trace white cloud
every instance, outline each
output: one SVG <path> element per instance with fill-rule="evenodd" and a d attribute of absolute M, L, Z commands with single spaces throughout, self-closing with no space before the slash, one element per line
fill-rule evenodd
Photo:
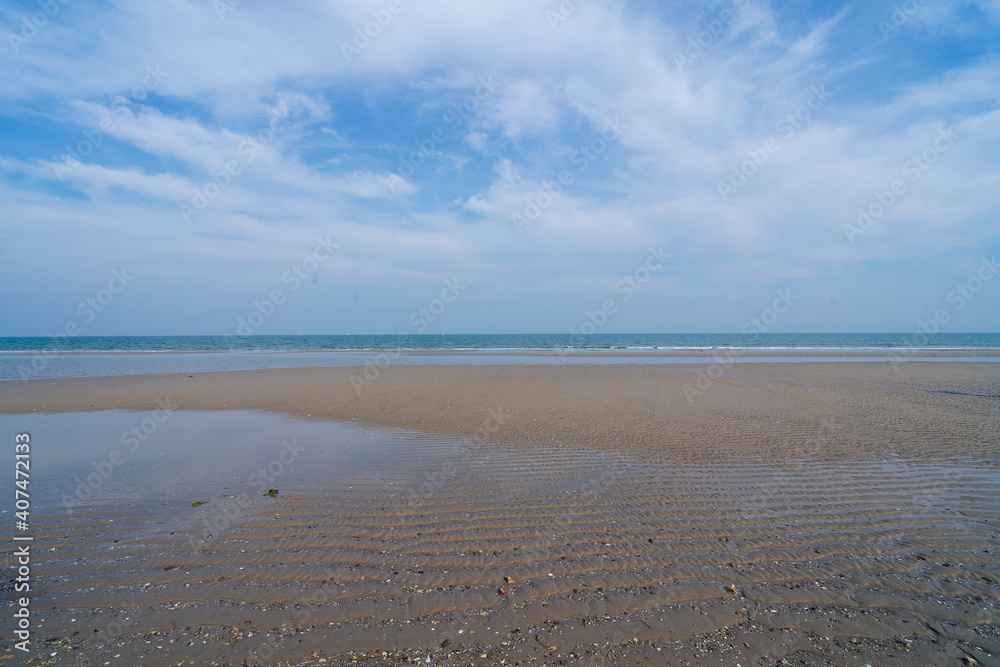
<path fill-rule="evenodd" d="M 201 0 L 166 0 L 155 4 L 115 3 L 113 12 L 87 11 L 73 4 L 4 67 L 14 74 L 0 82 L 0 99 L 10 117 L 52 135 L 76 137 L 112 119 L 105 141 L 60 183 L 53 175 L 52 151 L 2 158 L 2 173 L 44 194 L 30 203 L 18 198 L 24 227 L 67 204 L 107 235 L 129 224 L 113 216 L 148 213 L 143 224 L 181 225 L 177 209 L 231 162 L 240 172 L 181 235 L 196 244 L 215 234 L 240 237 L 247 253 L 260 256 L 281 237 L 304 239 L 331 220 L 356 255 L 345 263 L 369 276 L 438 276 L 454 265 L 467 266 L 489 284 L 505 284 L 509 273 L 572 266 L 571 279 L 538 279 L 553 290 L 568 289 L 581 276 L 613 273 L 647 243 L 662 239 L 676 247 L 679 261 L 706 283 L 804 276 L 863 262 L 987 243 L 996 233 L 997 61 L 988 54 L 914 77 L 904 68 L 884 76 L 906 34 L 897 35 L 878 51 L 856 55 L 854 13 L 785 16 L 769 4 L 747 3 L 724 30 L 693 52 L 686 49 L 731 2 L 698 9 L 604 2 L 584 3 L 554 30 L 534 0 L 472 4 L 458 0 L 409 2 L 348 62 L 341 49 L 385 5 L 375 2 L 241 4 L 221 19 Z M 854 247 L 841 228 L 942 125 L 954 126 L 964 138 Z M 771 138 L 779 149 L 725 202 L 716 187 Z M 520 235 L 511 221 L 567 168 L 575 178 Z M 570 160 L 612 120 L 623 130 L 582 172 Z M 832 93 L 789 137 L 776 124 L 806 105 L 811 87 L 826 85 Z M 153 65 L 168 73 L 145 100 L 129 96 Z M 392 173 L 427 141 L 433 144 L 411 172 Z M 268 141 L 259 140 L 278 108 L 289 117 Z M 919 19 L 949 29 L 951 12 Z M 476 99 L 461 118 L 447 119 L 471 97 Z M 1000 9 L 984 0 L 976 4 L 991 17 Z M 20 16 L 9 8 L 0 14 L 8 26 Z M 496 88 L 475 97 L 484 77 Z M 678 52 L 691 59 L 678 67 Z"/>
<path fill-rule="evenodd" d="M 330 186 L 338 191 L 366 198 L 388 198 L 397 195 L 404 195 L 416 192 L 415 186 L 410 182 L 396 174 L 376 174 L 369 172 L 356 171 L 345 177 L 330 180 Z"/>
<path fill-rule="evenodd" d="M 552 93 L 540 84 L 532 81 L 519 81 L 505 87 L 492 120 L 509 137 L 516 140 L 528 133 L 541 133 L 554 127 L 558 117 L 555 105 L 551 98 Z"/>
<path fill-rule="evenodd" d="M 489 138 L 487 134 L 480 132 L 471 132 L 465 135 L 465 141 L 469 146 L 478 151 L 483 150 L 487 144 Z"/>

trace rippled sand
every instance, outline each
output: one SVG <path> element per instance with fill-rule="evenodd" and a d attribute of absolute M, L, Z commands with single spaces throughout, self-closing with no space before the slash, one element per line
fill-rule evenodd
<path fill-rule="evenodd" d="M 924 665 L 996 664 L 1000 653 L 1000 377 L 992 364 L 909 364 L 895 370 L 880 364 L 733 365 L 690 402 L 682 389 L 698 380 L 697 367 L 391 368 L 356 394 L 345 369 L 106 379 L 0 386 L 2 412 L 139 409 L 166 395 L 179 409 L 94 495 L 65 505 L 72 477 L 114 446 L 123 424 L 140 423 L 146 413 L 101 413 L 112 426 L 61 427 L 78 449 L 39 463 L 53 471 L 40 534 L 37 601 L 40 635 L 63 664 L 404 664 L 407 659 L 433 664 L 764 664 Z M 254 491 L 249 476 L 281 458 L 281 439 L 297 437 L 302 451 L 270 479 L 281 491 L 275 499 Z M 270 410 L 300 417 L 241 412 L 185 413 L 191 407 Z"/>

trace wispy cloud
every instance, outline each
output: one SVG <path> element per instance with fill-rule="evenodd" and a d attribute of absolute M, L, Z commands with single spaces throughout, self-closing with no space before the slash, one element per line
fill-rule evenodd
<path fill-rule="evenodd" d="M 388 20 L 372 2 L 234 4 L 222 16 L 200 0 L 167 0 L 149 5 L 119 2 L 67 5 L 32 37 L 0 48 L 0 118 L 0 188 L 5 204 L 4 233 L 15 235 L 24 254 L 7 254 L 0 274 L 10 283 L 30 269 L 29 256 L 57 256 L 60 263 L 25 291 L 7 291 L 0 307 L 26 310 L 19 333 L 40 332 L 60 315 L 47 306 L 67 285 L 123 260 L 157 267 L 158 276 L 136 285 L 178 314 L 135 318 L 149 330 L 223 332 L 229 309 L 316 234 L 333 234 L 344 252 L 317 277 L 315 302 L 348 309 L 355 331 L 392 331 L 394 310 L 409 314 L 408 297 L 460 270 L 474 286 L 449 316 L 454 330 L 479 331 L 503 321 L 506 330 L 567 330 L 551 307 L 552 299 L 586 302 L 651 243 L 668 244 L 673 261 L 644 299 L 655 309 L 623 319 L 649 330 L 719 330 L 736 303 L 772 293 L 775 282 L 798 279 L 805 295 L 788 327 L 818 330 L 909 328 L 923 296 L 908 277 L 920 273 L 922 286 L 947 283 L 975 254 L 998 249 L 998 63 L 992 41 L 1000 12 L 994 1 L 923 3 L 914 14 L 892 18 L 893 4 L 826 11 L 733 0 L 694 7 L 594 0 L 553 24 L 545 6 L 529 0 L 474 5 L 456 0 L 402 2 Z M 959 136 L 854 244 L 843 228 L 905 172 L 943 127 Z M 19 36 L 37 4 L 15 2 L 0 8 L 2 31 Z M 331 318 L 300 306 L 277 330 L 328 330 Z M 998 308 L 983 308 L 963 326 L 996 329 Z M 351 298 L 361 281 L 372 296 L 363 312 Z M 661 317 L 682 305 L 682 320 Z M 896 20 L 889 38 L 880 22 Z M 808 287 L 823 298 L 811 305 Z"/>

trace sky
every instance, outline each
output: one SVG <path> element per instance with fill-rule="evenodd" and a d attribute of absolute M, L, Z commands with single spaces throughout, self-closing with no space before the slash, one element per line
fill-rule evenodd
<path fill-rule="evenodd" d="M 246 333 L 263 334 L 432 333 L 565 333 L 590 320 L 600 332 L 739 332 L 749 319 L 775 309 L 766 329 L 776 332 L 912 332 L 934 320 L 941 331 L 1000 331 L 1000 158 L 1000 0 L 843 3 L 736 0 L 677 4 L 636 0 L 287 0 L 160 0 L 154 3 L 71 0 L 5 1 L 0 14 L 0 335 L 182 335 Z"/>

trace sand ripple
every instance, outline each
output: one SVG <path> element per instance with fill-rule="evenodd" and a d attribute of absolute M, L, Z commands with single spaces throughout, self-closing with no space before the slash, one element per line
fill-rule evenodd
<path fill-rule="evenodd" d="M 494 641 L 517 629 L 548 622 L 579 628 L 591 642 L 621 640 L 622 622 L 630 621 L 628 635 L 678 639 L 754 621 L 782 629 L 812 627 L 825 610 L 836 609 L 843 621 L 823 629 L 824 635 L 883 637 L 907 623 L 918 634 L 934 623 L 997 626 L 1000 615 L 1000 471 L 989 461 L 967 457 L 942 460 L 795 461 L 784 463 L 731 459 L 708 466 L 609 455 L 597 449 L 553 445 L 544 449 L 487 447 L 457 470 L 444 473 L 437 463 L 408 471 L 412 458 L 377 481 L 293 489 L 207 536 L 192 523 L 192 516 L 214 517 L 212 504 L 192 510 L 187 518 L 163 518 L 113 502 L 52 517 L 44 528 L 47 548 L 36 566 L 46 593 L 61 609 L 49 618 L 49 629 L 71 630 L 67 615 L 106 619 L 113 610 L 136 617 L 128 632 L 167 630 L 174 624 L 265 628 L 286 626 L 305 602 L 319 600 L 307 618 L 310 626 L 373 628 L 344 644 L 360 650 L 392 645 L 391 627 L 409 621 L 439 626 L 418 640 L 434 646 L 478 618 L 491 628 L 479 641 Z M 422 441 L 422 461 L 446 461 L 451 443 Z M 112 519 L 119 541 L 109 545 L 106 531 Z M 873 609 L 898 620 L 890 630 Z M 174 615 L 142 612 L 153 607 L 172 610 Z"/>

